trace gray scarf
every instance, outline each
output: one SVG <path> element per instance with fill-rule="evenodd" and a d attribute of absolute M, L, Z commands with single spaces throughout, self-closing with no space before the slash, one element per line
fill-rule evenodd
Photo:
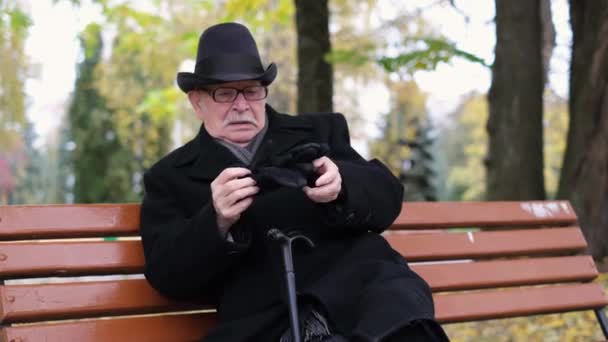
<path fill-rule="evenodd" d="M 268 129 L 268 117 L 266 116 L 265 124 L 261 131 L 253 138 L 249 144 L 244 147 L 219 139 L 213 139 L 217 142 L 229 149 L 233 154 L 236 157 L 246 165 L 250 165 L 250 164 L 264 137 Z"/>

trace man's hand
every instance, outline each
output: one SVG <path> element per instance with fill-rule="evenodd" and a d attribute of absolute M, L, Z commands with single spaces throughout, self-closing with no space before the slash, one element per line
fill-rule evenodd
<path fill-rule="evenodd" d="M 342 182 L 338 167 L 332 160 L 324 156 L 313 161 L 313 165 L 316 171 L 320 176 L 315 183 L 315 187 L 311 188 L 306 185 L 303 189 L 307 196 L 313 201 L 319 203 L 327 203 L 336 199 L 341 191 L 341 184 Z"/>
<path fill-rule="evenodd" d="M 252 196 L 260 191 L 255 182 L 251 177 L 245 177 L 252 172 L 245 168 L 233 167 L 235 168 L 227 168 L 220 173 L 211 184 L 212 198 L 217 217 L 217 223 L 221 233 L 225 236 L 228 232 L 230 227 L 239 219 L 241 215 L 251 204 L 253 200 Z"/>

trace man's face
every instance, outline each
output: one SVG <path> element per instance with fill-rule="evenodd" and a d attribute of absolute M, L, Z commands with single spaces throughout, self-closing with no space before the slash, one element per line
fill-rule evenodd
<path fill-rule="evenodd" d="M 257 87 L 261 85 L 259 81 L 246 80 L 242 81 L 229 82 L 207 87 L 208 91 L 202 90 L 195 90 L 188 92 L 188 96 L 198 118 L 204 122 L 205 128 L 212 137 L 245 147 L 264 126 L 266 118 L 265 113 L 265 99 L 257 100 L 246 100 L 244 92 L 239 92 L 234 101 L 228 102 L 216 102 L 211 95 L 215 92 L 216 99 L 223 100 L 231 92 L 230 88 L 241 90 L 251 87 Z"/>

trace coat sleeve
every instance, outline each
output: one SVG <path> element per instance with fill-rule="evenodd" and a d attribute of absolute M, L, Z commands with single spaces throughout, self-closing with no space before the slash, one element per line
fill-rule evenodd
<path fill-rule="evenodd" d="M 145 194 L 141 209 L 141 233 L 145 259 L 145 275 L 150 284 L 160 292 L 170 297 L 186 299 L 214 297 L 222 275 L 248 247 L 248 242 L 234 243 L 227 241 L 219 232 L 216 221 L 216 216 L 210 198 L 193 217 L 186 217 L 178 202 L 169 190 L 170 186 L 151 169 L 144 176 Z"/>
<path fill-rule="evenodd" d="M 403 186 L 384 164 L 375 159 L 368 162 L 351 147 L 347 122 L 342 114 L 332 114 L 332 129 L 330 141 L 330 158 L 337 164 L 342 180 L 342 191 L 337 200 L 328 205 L 328 224 L 339 229 L 363 231 L 371 230 L 380 233 L 389 227 L 400 213 L 402 207 L 403 191 Z"/>

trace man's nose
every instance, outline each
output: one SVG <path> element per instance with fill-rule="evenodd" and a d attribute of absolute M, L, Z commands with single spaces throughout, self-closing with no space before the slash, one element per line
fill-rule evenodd
<path fill-rule="evenodd" d="M 246 110 L 249 106 L 249 104 L 242 93 L 239 93 L 234 101 L 234 106 L 238 111 L 242 111 Z"/>

